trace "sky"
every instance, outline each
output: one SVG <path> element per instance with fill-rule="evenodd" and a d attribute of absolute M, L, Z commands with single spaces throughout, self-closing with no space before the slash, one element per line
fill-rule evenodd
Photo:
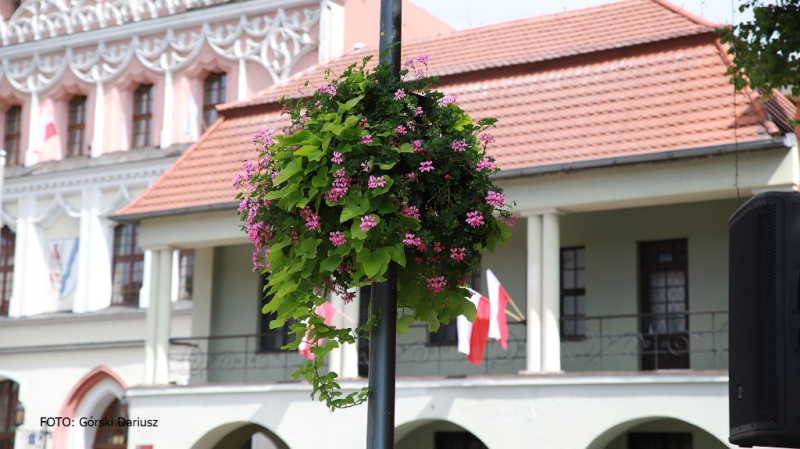
<path fill-rule="evenodd" d="M 538 15 L 548 14 L 584 8 L 614 2 L 611 0 L 411 0 L 415 4 L 456 29 L 463 29 Z M 753 16 L 743 16 L 738 10 L 740 0 L 670 0 L 675 4 L 684 8 L 693 13 L 713 22 L 723 24 L 738 23 Z"/>

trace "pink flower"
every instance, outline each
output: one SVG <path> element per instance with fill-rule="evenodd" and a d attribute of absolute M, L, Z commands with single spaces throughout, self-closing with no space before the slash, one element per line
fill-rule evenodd
<path fill-rule="evenodd" d="M 403 91 L 405 90 L 401 88 L 396 91 L 394 95 L 394 100 L 399 100 L 405 97 L 406 95 L 407 94 Z"/>
<path fill-rule="evenodd" d="M 336 95 L 337 91 L 337 86 L 334 84 L 323 83 L 317 88 L 318 93 L 327 95 L 329 98 L 333 98 Z"/>
<path fill-rule="evenodd" d="M 489 170 L 493 170 L 494 166 L 493 162 L 488 158 L 490 157 L 485 157 L 482 161 L 478 163 L 477 170 L 478 171 L 480 171 L 484 169 Z"/>
<path fill-rule="evenodd" d="M 406 125 L 411 131 L 415 131 L 415 127 L 413 122 L 409 120 L 410 121 L 407 121 Z"/>
<path fill-rule="evenodd" d="M 239 173 L 236 173 L 234 176 L 232 184 L 232 188 L 234 189 L 238 188 L 241 182 L 241 177 Z"/>
<path fill-rule="evenodd" d="M 438 101 L 439 106 L 445 106 L 449 104 L 457 104 L 457 96 L 446 95 Z"/>
<path fill-rule="evenodd" d="M 404 134 L 403 135 L 407 133 L 406 128 L 402 125 L 398 125 L 396 129 L 396 133 L 400 134 Z"/>
<path fill-rule="evenodd" d="M 313 231 L 320 228 L 321 226 L 319 222 L 320 216 L 312 211 L 308 206 L 300 211 L 300 216 L 306 220 L 306 225 L 309 230 Z"/>
<path fill-rule="evenodd" d="M 344 244 L 347 240 L 342 232 L 336 231 L 338 232 L 330 232 L 330 236 L 329 238 L 334 247 L 337 247 Z"/>
<path fill-rule="evenodd" d="M 252 142 L 257 143 L 255 142 L 268 146 L 272 143 L 276 131 L 274 128 L 266 130 L 262 127 L 259 131 L 255 132 L 252 136 Z"/>
<path fill-rule="evenodd" d="M 421 140 L 413 140 L 411 141 L 412 147 L 412 149 L 414 153 L 419 153 L 423 152 L 423 150 Z"/>
<path fill-rule="evenodd" d="M 424 75 L 424 70 L 422 68 L 418 68 L 416 71 L 416 75 L 419 77 L 423 77 Z"/>
<path fill-rule="evenodd" d="M 364 117 L 358 122 L 358 126 L 362 129 L 366 128 L 364 127 L 367 126 L 368 126 L 367 119 L 368 118 Z"/>
<path fill-rule="evenodd" d="M 360 229 L 365 232 L 369 232 L 369 230 L 378 225 L 375 221 L 375 217 L 373 216 L 365 216 L 361 218 Z"/>
<path fill-rule="evenodd" d="M 467 219 L 464 221 L 472 227 L 475 228 L 484 224 L 482 213 L 478 211 L 467 212 Z"/>
<path fill-rule="evenodd" d="M 373 143 L 371 134 L 367 134 L 367 135 L 362 136 L 362 144 L 369 144 Z"/>
<path fill-rule="evenodd" d="M 510 218 L 505 218 L 501 216 L 499 218 L 501 222 L 510 227 L 514 225 L 516 222 L 516 216 L 512 215 L 511 214 Z"/>
<path fill-rule="evenodd" d="M 420 216 L 419 213 L 418 207 L 414 206 L 408 207 L 403 206 L 401 213 L 406 217 L 419 219 Z"/>
<path fill-rule="evenodd" d="M 420 163 L 420 166 L 419 171 L 421 172 L 425 172 L 434 170 L 434 168 L 432 165 L 432 161 L 424 161 Z"/>
<path fill-rule="evenodd" d="M 427 64 L 429 55 L 427 52 L 423 52 L 425 53 L 422 53 L 416 58 L 416 62 L 422 64 Z"/>
<path fill-rule="evenodd" d="M 293 244 L 298 244 L 299 242 L 297 234 L 295 230 L 292 230 L 291 235 L 291 240 Z"/>
<path fill-rule="evenodd" d="M 343 160 L 342 158 L 342 154 L 334 151 L 333 153 L 333 157 L 331 159 L 332 162 L 336 164 L 342 164 Z"/>
<path fill-rule="evenodd" d="M 347 192 L 351 184 L 351 178 L 347 177 L 346 172 L 344 168 L 341 168 L 334 173 L 334 178 L 333 187 L 326 194 L 326 199 L 333 204 L 337 203 Z"/>
<path fill-rule="evenodd" d="M 434 295 L 439 293 L 443 291 L 446 284 L 444 276 L 439 276 L 441 277 L 427 278 L 428 287 Z"/>
<path fill-rule="evenodd" d="M 384 187 L 386 182 L 384 176 L 379 177 L 371 176 L 370 177 L 368 183 L 368 187 L 373 189 L 376 188 L 380 187 Z"/>
<path fill-rule="evenodd" d="M 412 67 L 414 64 L 415 58 L 412 57 L 412 58 L 407 59 L 404 64 L 404 67 L 409 68 L 407 67 Z"/>
<path fill-rule="evenodd" d="M 438 242 L 434 242 L 434 250 L 436 253 L 440 253 L 445 250 L 444 249 L 440 242 L 436 241 Z"/>
<path fill-rule="evenodd" d="M 492 134 L 488 133 L 482 133 L 479 138 L 479 140 L 485 144 L 493 143 L 494 141 L 494 137 Z"/>
<path fill-rule="evenodd" d="M 414 113 L 415 117 L 423 114 L 424 113 L 421 106 L 418 106 L 415 111 Z"/>
<path fill-rule="evenodd" d="M 404 244 L 411 246 L 416 246 L 417 242 L 420 239 L 414 236 L 416 235 L 415 234 L 407 233 L 406 235 L 405 233 L 405 238 L 403 241 Z M 415 242 L 415 237 L 416 239 L 416 241 Z"/>
<path fill-rule="evenodd" d="M 369 166 L 367 162 L 363 162 L 359 165 L 362 167 L 362 171 L 364 172 L 368 172 L 369 170 Z"/>
<path fill-rule="evenodd" d="M 416 181 L 417 179 L 417 174 L 414 172 L 412 172 L 407 175 L 410 181 Z"/>
<path fill-rule="evenodd" d="M 486 203 L 490 205 L 494 206 L 501 209 L 504 205 L 504 196 L 502 193 L 498 193 L 493 191 L 488 191 L 486 199 Z"/>
<path fill-rule="evenodd" d="M 457 152 L 464 152 L 467 146 L 466 139 L 462 139 L 457 141 L 453 141 L 451 145 L 452 149 Z"/>
<path fill-rule="evenodd" d="M 465 249 L 466 248 L 463 247 L 459 248 L 453 248 L 449 251 L 451 251 L 451 259 L 453 259 L 459 262 L 463 260 L 465 256 L 464 251 L 465 253 Z"/>

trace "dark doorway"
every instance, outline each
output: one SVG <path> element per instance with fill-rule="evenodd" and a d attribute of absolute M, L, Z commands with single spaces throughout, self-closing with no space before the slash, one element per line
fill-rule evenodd
<path fill-rule="evenodd" d="M 628 449 L 693 449 L 692 433 L 628 433 Z"/>
<path fill-rule="evenodd" d="M 640 247 L 641 296 L 641 323 L 642 341 L 641 370 L 689 369 L 689 350 L 688 319 L 686 313 L 688 306 L 687 239 L 652 242 L 641 242 Z"/>

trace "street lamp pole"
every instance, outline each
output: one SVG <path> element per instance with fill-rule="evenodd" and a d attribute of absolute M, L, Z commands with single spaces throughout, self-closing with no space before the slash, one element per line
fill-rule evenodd
<path fill-rule="evenodd" d="M 369 360 L 369 384 L 367 437 L 367 449 L 390 449 L 394 447 L 395 401 L 396 333 L 397 303 L 397 268 L 395 262 L 390 262 L 385 276 L 388 281 L 372 285 L 370 303 L 370 311 L 378 317 L 378 323 L 370 333 Z M 380 23 L 380 43 L 381 61 L 389 63 L 391 68 L 391 76 L 395 79 L 399 77 L 400 66 L 401 16 L 401 0 L 381 0 Z M 399 44 L 390 52 L 383 52 L 395 42 Z"/>

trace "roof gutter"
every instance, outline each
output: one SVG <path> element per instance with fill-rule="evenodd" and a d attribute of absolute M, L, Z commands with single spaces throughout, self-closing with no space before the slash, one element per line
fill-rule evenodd
<path fill-rule="evenodd" d="M 796 138 L 791 134 L 784 137 L 773 137 L 769 139 L 735 144 L 729 144 L 680 150 L 661 152 L 649 154 L 626 156 L 603 159 L 521 168 L 501 171 L 490 177 L 495 180 L 511 179 L 557 173 L 618 166 L 696 158 L 778 148 L 790 148 L 797 144 Z"/>
<path fill-rule="evenodd" d="M 238 202 L 226 202 L 207 205 L 184 207 L 184 208 L 160 210 L 133 214 L 116 215 L 108 217 L 109 220 L 121 223 L 135 224 L 145 219 L 184 215 L 207 212 L 211 212 L 227 210 L 233 210 L 237 208 L 239 204 Z"/>
<path fill-rule="evenodd" d="M 769 139 L 735 144 L 730 144 L 656 153 L 568 163 L 504 170 L 491 176 L 492 179 L 499 180 L 510 179 L 599 168 L 687 159 L 778 148 L 789 148 L 797 144 L 796 138 L 791 134 L 784 137 L 774 137 Z M 237 209 L 238 202 L 227 202 L 214 204 L 146 212 L 135 214 L 115 215 L 107 218 L 113 221 L 124 223 L 138 223 L 143 220 L 148 219 Z"/>

